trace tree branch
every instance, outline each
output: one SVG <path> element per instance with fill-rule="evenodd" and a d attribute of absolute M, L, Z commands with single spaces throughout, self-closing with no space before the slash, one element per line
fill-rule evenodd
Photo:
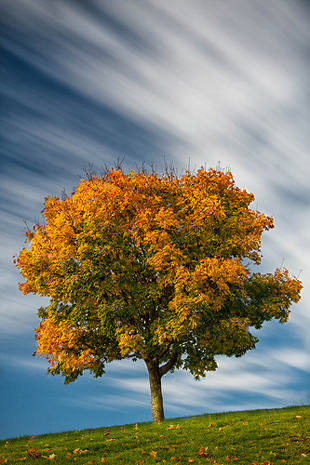
<path fill-rule="evenodd" d="M 165 375 L 166 373 L 172 369 L 176 362 L 179 354 L 177 350 L 173 350 L 170 360 L 159 368 L 160 374 L 161 377 Z"/>

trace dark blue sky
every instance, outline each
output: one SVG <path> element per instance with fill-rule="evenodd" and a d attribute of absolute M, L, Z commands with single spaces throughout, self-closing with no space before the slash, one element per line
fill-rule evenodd
<path fill-rule="evenodd" d="M 23 248 L 24 219 L 30 224 L 39 219 L 45 196 L 60 195 L 64 188 L 69 194 L 90 163 L 98 170 L 124 156 L 124 169 L 134 169 L 143 162 L 154 162 L 159 170 L 165 161 L 173 162 L 180 170 L 200 165 L 230 167 L 239 186 L 255 193 L 254 207 L 274 217 L 276 227 L 264 236 L 262 272 L 272 271 L 283 263 L 294 276 L 299 274 L 304 283 L 303 300 L 293 307 L 290 322 L 286 325 L 271 323 L 262 329 L 258 348 L 240 359 L 219 358 L 219 370 L 200 382 L 194 382 L 188 373 L 181 371 L 166 376 L 163 381 L 166 412 L 168 417 L 216 411 L 310 403 L 309 282 L 310 171 L 309 88 L 310 3 L 300 0 L 263 0 L 259 2 L 204 0 L 87 1 L 71 0 L 1 0 L 1 69 L 0 73 L 1 133 L 1 344 L 0 365 L 1 439 L 18 435 L 127 423 L 151 419 L 147 374 L 142 363 L 112 363 L 103 379 L 93 380 L 88 374 L 66 387 L 61 377 L 46 376 L 46 361 L 30 357 L 35 347 L 33 330 L 37 323 L 36 310 L 42 303 L 39 297 L 22 295 L 18 290 L 19 275 L 11 258 Z"/>

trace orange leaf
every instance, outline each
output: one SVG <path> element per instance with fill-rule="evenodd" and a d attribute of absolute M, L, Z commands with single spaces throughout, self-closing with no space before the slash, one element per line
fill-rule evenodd
<path fill-rule="evenodd" d="M 153 458 L 157 458 L 157 451 L 151 451 L 150 454 L 151 457 Z"/>
<path fill-rule="evenodd" d="M 208 447 L 202 448 L 204 447 L 200 446 L 199 451 L 197 453 L 198 456 L 205 457 L 209 456 L 209 455 L 208 451 L 207 453 Z"/>
<path fill-rule="evenodd" d="M 39 455 L 38 450 L 37 448 L 29 447 L 27 451 L 27 454 L 35 459 L 40 459 L 40 453 Z"/>

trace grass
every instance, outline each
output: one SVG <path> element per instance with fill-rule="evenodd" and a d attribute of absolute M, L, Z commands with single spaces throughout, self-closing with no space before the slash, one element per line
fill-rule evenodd
<path fill-rule="evenodd" d="M 272 410 L 261 410 L 205 415 L 165 421 L 161 424 L 143 423 L 106 428 L 10 439 L 0 442 L 0 464 L 26 463 L 80 464 L 99 465 L 103 463 L 109 465 L 132 464 L 137 465 L 162 463 L 178 465 L 185 464 L 209 464 L 220 465 L 233 463 L 245 465 L 277 465 L 284 464 L 297 465 L 310 463 L 310 406 L 303 406 Z"/>

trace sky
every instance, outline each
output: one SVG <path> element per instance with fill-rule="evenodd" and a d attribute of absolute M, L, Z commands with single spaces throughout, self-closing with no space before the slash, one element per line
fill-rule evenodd
<path fill-rule="evenodd" d="M 255 333 L 260 339 L 256 349 L 237 359 L 218 357 L 219 369 L 197 383 L 188 372 L 179 370 L 162 378 L 166 418 L 243 409 L 271 408 L 310 404 L 310 270 L 309 266 L 310 186 L 310 96 L 309 92 L 310 4 L 307 0 L 169 0 L 86 0 L 0 0 L 1 20 L 0 104 L 1 158 L 1 244 L 0 380 L 1 438 L 115 425 L 152 420 L 147 373 L 143 362 L 122 361 L 109 364 L 103 378 L 94 379 L 88 374 L 65 386 L 61 376 L 46 376 L 47 361 L 31 356 L 35 348 L 34 329 L 38 324 L 37 309 L 49 301 L 34 295 L 24 296 L 17 288 L 22 279 L 12 260 L 24 246 L 24 220 L 31 226 L 39 219 L 45 197 L 72 191 L 89 165 L 98 170 L 122 158 L 124 170 L 135 169 L 143 163 L 154 163 L 159 172 L 165 161 L 174 164 L 180 171 L 201 166 L 230 168 L 237 185 L 255 194 L 252 207 L 274 218 L 275 229 L 264 233 L 262 247 L 263 260 L 259 272 L 272 272 L 282 265 L 304 282 L 301 302 L 291 307 L 290 322 L 284 325 L 272 321 Z"/>

